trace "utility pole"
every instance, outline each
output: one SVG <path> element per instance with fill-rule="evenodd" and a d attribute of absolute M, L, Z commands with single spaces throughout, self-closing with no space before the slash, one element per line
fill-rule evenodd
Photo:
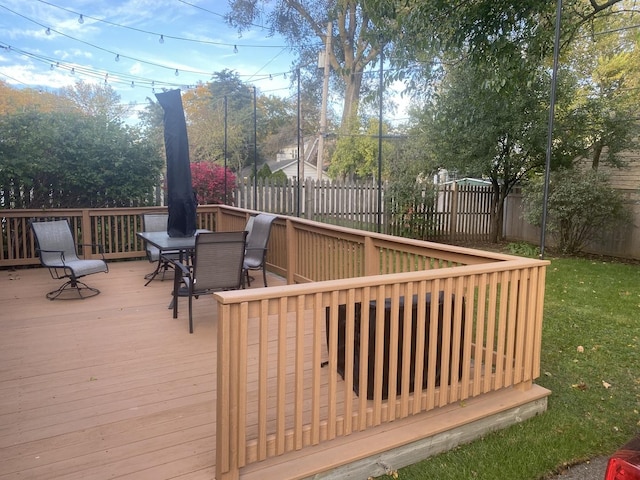
<path fill-rule="evenodd" d="M 320 130 L 317 155 L 317 179 L 322 181 L 322 171 L 324 155 L 324 139 L 326 135 L 327 125 L 327 106 L 328 88 L 330 72 L 330 60 L 329 53 L 331 49 L 332 22 L 328 22 L 324 55 L 323 56 L 323 70 L 324 70 L 321 114 L 320 125 Z"/>

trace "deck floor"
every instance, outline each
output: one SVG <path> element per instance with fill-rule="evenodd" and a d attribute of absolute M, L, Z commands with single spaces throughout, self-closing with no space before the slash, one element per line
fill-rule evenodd
<path fill-rule="evenodd" d="M 83 300 L 47 300 L 44 294 L 62 284 L 42 268 L 0 270 L 0 479 L 97 480 L 108 479 L 215 479 L 216 345 L 216 305 L 211 295 L 194 300 L 194 335 L 189 335 L 186 299 L 180 301 L 179 319 L 173 319 L 169 305 L 173 279 L 155 280 L 145 287 L 144 275 L 153 268 L 147 261 L 110 262 L 110 273 L 91 275 L 86 282 L 102 291 L 101 295 Z M 496 427 L 500 421 L 489 417 L 516 408 L 507 423 L 525 417 L 519 407 L 549 395 L 534 389 L 530 392 L 504 391 L 469 400 L 465 409 L 455 405 L 387 425 L 378 432 L 359 432 L 322 446 L 288 454 L 246 467 L 242 479 L 306 478 L 335 467 L 334 478 L 344 478 L 340 467 L 356 461 L 370 463 L 368 457 L 424 437 L 426 431 L 435 435 L 483 419 L 487 425 L 466 427 L 470 433 L 456 433 L 452 436 L 473 438 Z M 372 470 L 368 465 L 349 478 L 367 478 Z M 284 284 L 283 279 L 269 275 L 269 285 Z M 251 288 L 262 288 L 261 274 L 257 276 Z M 451 448 L 453 440 L 448 436 L 443 442 Z M 425 452 L 435 452 L 432 440 Z M 404 464 L 420 459 L 412 455 Z M 542 411 L 538 406 L 531 414 Z"/>
<path fill-rule="evenodd" d="M 173 318 L 168 308 L 172 279 L 155 280 L 145 287 L 143 277 L 152 267 L 147 261 L 110 262 L 110 273 L 87 276 L 87 283 L 100 289 L 101 295 L 85 300 L 47 300 L 44 293 L 56 288 L 61 282 L 51 279 L 47 271 L 41 268 L 0 271 L 0 479 L 63 479 L 149 478 L 212 479 L 215 475 L 215 342 L 216 329 L 214 300 L 209 295 L 194 301 L 195 334 L 188 334 L 186 298 L 181 300 L 178 320 Z M 261 277 L 251 284 L 255 289 L 262 286 Z M 281 279 L 273 277 L 269 281 L 275 284 Z"/>

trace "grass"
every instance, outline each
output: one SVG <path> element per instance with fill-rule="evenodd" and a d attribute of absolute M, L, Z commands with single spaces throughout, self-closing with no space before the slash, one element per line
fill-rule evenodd
<path fill-rule="evenodd" d="M 536 383 L 551 390 L 547 412 L 529 420 L 400 470 L 394 478 L 447 480 L 474 479 L 502 479 L 537 480 L 547 478 L 568 466 L 601 455 L 607 455 L 640 431 L 640 281 L 640 265 L 589 259 L 546 257 L 552 262 L 547 271 L 541 369 L 543 373 Z"/>

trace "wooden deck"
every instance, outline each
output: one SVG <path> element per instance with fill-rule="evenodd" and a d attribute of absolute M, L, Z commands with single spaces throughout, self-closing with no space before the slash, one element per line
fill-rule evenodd
<path fill-rule="evenodd" d="M 143 276 L 152 266 L 146 261 L 110 263 L 110 273 L 88 276 L 88 283 L 102 290 L 102 294 L 86 300 L 50 301 L 43 295 L 61 283 L 50 278 L 46 270 L 40 268 L 0 272 L 0 478 L 50 478 L 83 479 L 96 478 L 213 478 L 215 466 L 215 306 L 211 295 L 194 301 L 195 335 L 188 334 L 186 300 L 182 300 L 179 319 L 173 319 L 168 306 L 172 282 L 155 280 L 144 288 Z M 262 286 L 260 279 L 252 284 Z"/>
<path fill-rule="evenodd" d="M 147 261 L 110 262 L 110 273 L 89 276 L 88 283 L 103 291 L 100 296 L 80 301 L 48 301 L 44 294 L 60 285 L 42 268 L 0 271 L 0 479 L 211 479 L 215 478 L 216 344 L 216 309 L 212 296 L 194 300 L 194 335 L 188 333 L 186 300 L 181 301 L 179 318 L 174 320 L 168 307 L 172 282 L 155 280 L 145 288 L 143 276 L 152 269 Z M 333 444 L 249 465 L 241 474 L 241 479 L 306 478 L 326 469 L 327 464 L 352 468 L 356 478 L 366 478 L 371 471 L 381 474 L 394 461 L 384 454 L 397 445 L 411 445 L 411 435 L 428 429 L 434 433 L 428 448 L 433 452 L 454 446 L 450 429 L 467 429 L 454 435 L 465 441 L 507 423 L 513 423 L 544 410 L 548 393 L 534 386 L 529 391 L 508 390 L 469 400 L 464 407 L 456 405 L 436 410 L 417 419 L 406 419 L 386 426 L 380 433 L 362 432 L 339 439 Z M 403 464 L 418 460 L 418 456 L 405 449 Z M 345 477 L 345 471 L 336 470 L 335 478 Z M 276 277 L 269 277 L 273 285 L 282 281 Z M 258 277 L 251 288 L 262 287 Z M 378 462 L 377 470 L 371 468 L 371 462 Z"/>

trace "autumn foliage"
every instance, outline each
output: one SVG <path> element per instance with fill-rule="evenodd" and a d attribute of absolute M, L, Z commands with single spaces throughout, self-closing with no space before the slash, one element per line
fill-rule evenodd
<path fill-rule="evenodd" d="M 217 164 L 208 162 L 199 162 L 195 163 L 191 163 L 192 186 L 197 196 L 198 204 L 225 204 L 225 168 Z M 233 192 L 235 188 L 236 180 L 235 174 L 227 168 L 226 170 L 227 204 L 233 204 Z"/>

